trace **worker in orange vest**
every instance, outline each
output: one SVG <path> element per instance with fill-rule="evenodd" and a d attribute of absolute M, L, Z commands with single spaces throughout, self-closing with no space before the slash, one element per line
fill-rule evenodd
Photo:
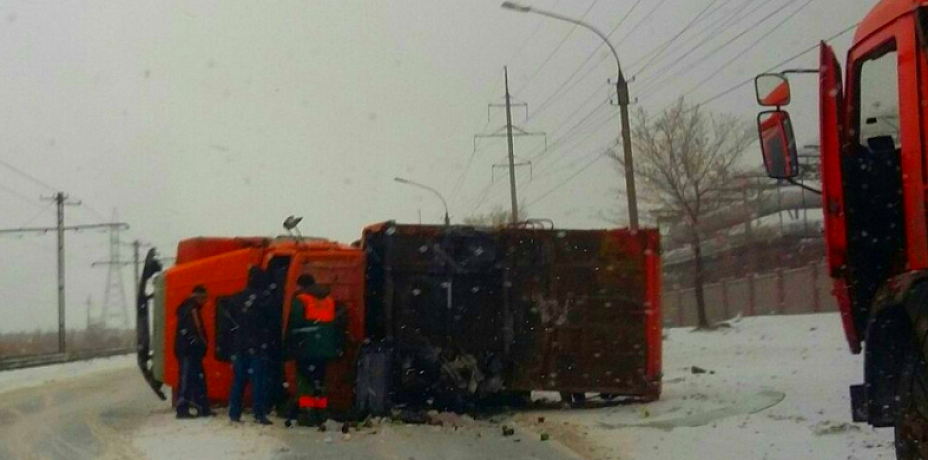
<path fill-rule="evenodd" d="M 296 360 L 297 368 L 297 393 L 296 404 L 298 425 L 304 426 L 321 425 L 327 419 L 328 399 L 325 384 L 326 369 L 329 362 L 341 354 L 344 342 L 345 324 L 343 309 L 338 306 L 326 287 L 319 285 L 311 275 L 303 274 L 297 280 L 298 290 L 291 302 L 288 331 L 290 356 Z"/>

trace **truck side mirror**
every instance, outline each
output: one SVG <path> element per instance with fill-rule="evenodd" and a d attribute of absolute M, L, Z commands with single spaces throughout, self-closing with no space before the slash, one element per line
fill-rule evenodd
<path fill-rule="evenodd" d="M 758 128 L 761 148 L 767 173 L 769 177 L 777 179 L 792 179 L 799 174 L 798 154 L 789 114 L 785 111 L 776 110 L 763 112 L 758 115 Z"/>
<path fill-rule="evenodd" d="M 765 107 L 780 107 L 788 105 L 791 101 L 791 94 L 789 82 L 782 74 L 760 74 L 755 79 L 755 88 L 758 104 Z"/>

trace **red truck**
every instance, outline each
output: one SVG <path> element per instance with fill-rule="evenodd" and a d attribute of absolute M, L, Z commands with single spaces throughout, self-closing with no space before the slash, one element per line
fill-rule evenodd
<path fill-rule="evenodd" d="M 475 386 L 454 389 L 454 398 L 515 401 L 533 390 L 559 391 L 574 397 L 587 392 L 646 400 L 658 399 L 661 388 L 660 248 L 657 230 L 565 230 L 546 228 L 479 228 L 464 226 L 401 225 L 390 222 L 367 227 L 357 245 L 347 245 L 298 237 L 193 238 L 179 242 L 176 265 L 163 270 L 150 252 L 142 274 L 137 320 L 139 369 L 153 390 L 164 399 L 163 385 L 178 386 L 177 359 L 172 355 L 176 310 L 195 285 L 205 285 L 209 297 L 202 313 L 210 346 L 204 361 L 209 400 L 221 404 L 228 400 L 231 377 L 226 346 L 230 332 L 222 313 L 228 299 L 245 287 L 249 267 L 260 266 L 273 276 L 281 303 L 282 337 L 297 277 L 307 273 L 326 286 L 348 311 L 349 335 L 347 351 L 326 371 L 332 412 L 339 418 L 357 417 L 358 395 L 372 393 L 361 388 L 355 373 L 369 350 L 391 355 L 384 387 L 376 393 L 391 396 L 389 402 L 414 403 L 424 395 L 448 396 L 446 368 L 462 363 Z M 293 389 L 295 370 L 291 362 L 284 372 Z"/>
<path fill-rule="evenodd" d="M 928 227 L 926 223 L 926 196 L 928 185 L 928 0 L 881 0 L 859 25 L 846 61 L 847 73 L 844 77 L 833 49 L 823 42 L 820 48 L 820 68 L 809 72 L 819 75 L 822 200 L 828 263 L 850 350 L 856 354 L 865 351 L 863 384 L 850 386 L 853 419 L 879 427 L 894 427 L 898 459 L 928 459 L 928 375 L 926 338 L 928 334 Z M 767 175 L 780 180 L 793 181 L 799 172 L 798 154 L 788 112 L 780 109 L 791 101 L 787 73 L 765 74 L 756 78 L 757 101 L 770 109 L 757 117 Z"/>

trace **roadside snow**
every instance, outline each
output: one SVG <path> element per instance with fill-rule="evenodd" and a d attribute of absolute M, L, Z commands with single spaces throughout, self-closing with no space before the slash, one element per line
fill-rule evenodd
<path fill-rule="evenodd" d="M 98 373 L 124 369 L 134 366 L 136 362 L 134 353 L 126 355 L 53 365 L 24 369 L 4 371 L 0 372 L 0 393 L 39 386 L 50 383 L 78 378 Z"/>
<path fill-rule="evenodd" d="M 187 458 L 194 459 L 245 459 L 252 460 L 269 459 L 286 450 L 286 443 L 274 435 L 274 427 L 266 427 L 251 423 L 232 424 L 227 417 L 219 416 L 209 419 L 193 419 L 180 421 L 176 420 L 171 412 L 152 415 L 146 423 L 133 437 L 133 446 L 152 460 Z"/>
<path fill-rule="evenodd" d="M 798 316 L 756 317 L 735 322 L 732 328 L 708 332 L 695 332 L 690 329 L 669 329 L 664 345 L 664 390 L 660 401 L 648 404 L 636 404 L 597 409 L 533 412 L 517 416 L 523 425 L 537 432 L 547 432 L 589 459 L 649 459 L 711 458 L 717 460 L 822 458 L 843 459 L 894 459 L 892 429 L 875 430 L 864 424 L 851 424 L 848 385 L 862 382 L 862 357 L 848 353 L 838 314 Z"/>

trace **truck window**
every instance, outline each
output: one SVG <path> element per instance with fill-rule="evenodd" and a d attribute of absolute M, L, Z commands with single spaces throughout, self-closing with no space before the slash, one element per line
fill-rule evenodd
<path fill-rule="evenodd" d="M 894 44 L 861 63 L 859 74 L 859 116 L 858 121 L 860 145 L 872 151 L 894 150 L 900 148 L 899 99 L 897 61 L 897 54 Z"/>

